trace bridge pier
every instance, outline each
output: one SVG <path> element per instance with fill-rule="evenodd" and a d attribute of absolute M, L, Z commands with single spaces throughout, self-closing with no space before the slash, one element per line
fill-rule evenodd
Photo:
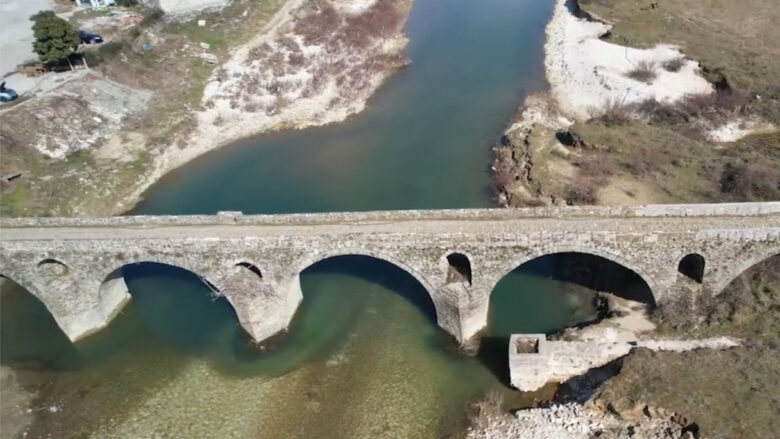
<path fill-rule="evenodd" d="M 303 297 L 298 276 L 276 284 L 265 280 L 251 271 L 237 266 L 231 275 L 221 283 L 219 294 L 224 295 L 234 308 L 240 324 L 254 342 L 259 343 L 287 329 Z"/>
<path fill-rule="evenodd" d="M 118 277 L 112 277 L 102 284 L 97 278 L 79 276 L 69 267 L 57 262 L 41 264 L 32 267 L 3 267 L 9 278 L 25 289 L 44 305 L 69 340 L 76 342 L 106 327 L 121 310 L 130 299 L 126 284 L 120 273 Z"/>
<path fill-rule="evenodd" d="M 437 322 L 440 327 L 450 334 L 461 344 L 465 343 L 486 326 L 489 298 L 489 294 L 482 294 L 473 287 L 464 282 L 447 283 L 435 290 L 432 294 L 437 316 Z"/>

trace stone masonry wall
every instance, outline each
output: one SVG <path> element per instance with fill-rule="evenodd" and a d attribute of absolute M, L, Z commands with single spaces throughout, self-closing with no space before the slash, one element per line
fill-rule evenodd
<path fill-rule="evenodd" d="M 74 341 L 107 325 L 129 297 L 120 267 L 137 262 L 156 262 L 180 267 L 198 274 L 233 304 L 242 327 L 258 342 L 286 328 L 302 298 L 299 281 L 300 271 L 317 262 L 337 255 L 365 255 L 393 263 L 417 279 L 429 293 L 436 308 L 438 324 L 462 343 L 486 325 L 490 293 L 502 277 L 522 264 L 542 255 L 563 252 L 589 253 L 617 262 L 639 274 L 653 291 L 657 303 L 679 299 L 681 295 L 699 294 L 677 288 L 679 259 L 690 253 L 702 254 L 706 262 L 702 292 L 716 294 L 747 267 L 780 252 L 780 203 L 749 203 L 745 204 L 551 208 L 504 210 L 493 209 L 244 216 L 232 211 L 213 216 L 82 218 L 28 218 L 0 220 L 0 273 L 23 286 L 44 303 L 67 335 Z M 449 279 L 447 255 L 456 252 L 469 257 L 472 281 Z"/>

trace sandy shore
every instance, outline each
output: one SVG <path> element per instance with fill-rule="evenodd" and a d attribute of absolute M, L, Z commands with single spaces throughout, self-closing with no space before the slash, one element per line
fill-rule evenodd
<path fill-rule="evenodd" d="M 257 37 L 233 51 L 229 60 L 216 69 L 205 89 L 201 109 L 196 112 L 197 126 L 192 132 L 184 133 L 171 145 L 159 154 L 139 185 L 116 209 L 121 212 L 141 201 L 143 193 L 165 174 L 205 153 L 237 140 L 266 132 L 287 129 L 297 129 L 340 122 L 364 109 L 367 101 L 391 74 L 406 63 L 403 53 L 408 41 L 402 31 L 411 10 L 412 1 L 392 2 L 388 0 L 333 0 L 319 11 L 307 0 L 289 0 L 259 32 Z M 357 27 L 361 21 L 370 22 L 379 17 L 386 19 L 386 27 Z M 322 37 L 311 38 L 316 29 L 322 30 Z M 322 25 L 328 20 L 336 23 L 331 27 Z M 357 42 L 353 39 L 358 32 L 364 32 Z"/>
<path fill-rule="evenodd" d="M 551 92 L 561 109 L 567 116 L 580 120 L 600 115 L 603 108 L 611 103 L 628 104 L 654 99 L 660 102 L 675 102 L 689 94 L 706 94 L 714 91 L 712 85 L 699 74 L 699 63 L 687 59 L 679 49 L 671 45 L 659 45 L 650 49 L 637 49 L 610 43 L 599 39 L 611 29 L 610 25 L 578 18 L 567 7 L 568 0 L 558 0 L 551 20 L 546 29 L 545 60 L 546 75 L 551 87 Z M 632 79 L 629 74 L 641 66 L 650 66 L 655 78 L 647 82 Z M 680 61 L 675 71 L 664 66 L 671 61 Z"/>

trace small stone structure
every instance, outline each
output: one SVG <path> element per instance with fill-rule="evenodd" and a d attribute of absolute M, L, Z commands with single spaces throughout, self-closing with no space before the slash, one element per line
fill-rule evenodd
<path fill-rule="evenodd" d="M 699 340 L 655 340 L 624 342 L 578 341 L 547 341 L 545 334 L 515 334 L 510 338 L 509 351 L 510 380 L 513 387 L 523 391 L 534 391 L 552 381 L 561 382 L 582 374 L 593 368 L 599 367 L 626 355 L 634 348 L 641 347 L 657 351 L 684 351 L 704 348 L 723 349 L 737 346 L 740 342 L 727 337 L 722 337 Z"/>
<path fill-rule="evenodd" d="M 438 325 L 462 343 L 486 325 L 489 297 L 496 284 L 516 267 L 544 255 L 567 252 L 592 254 L 619 263 L 638 274 L 648 285 L 657 304 L 680 300 L 693 305 L 700 294 L 718 294 L 730 281 L 751 266 L 780 252 L 780 202 L 764 203 L 680 205 L 654 205 L 630 207 L 548 207 L 538 208 L 368 212 L 246 216 L 237 211 L 208 216 L 150 216 L 95 218 L 0 218 L 0 275 L 13 279 L 43 302 L 67 336 L 74 341 L 106 326 L 130 297 L 122 275 L 122 267 L 131 263 L 154 262 L 184 268 L 200 276 L 233 305 L 241 326 L 258 342 L 286 329 L 302 298 L 299 276 L 304 269 L 321 260 L 340 255 L 364 255 L 387 261 L 407 271 L 427 290 L 435 307 Z M 681 286 L 678 263 L 690 253 L 700 255 L 705 265 L 698 287 Z"/>

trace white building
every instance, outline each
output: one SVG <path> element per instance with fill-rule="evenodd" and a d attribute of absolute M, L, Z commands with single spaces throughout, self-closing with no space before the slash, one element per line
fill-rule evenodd
<path fill-rule="evenodd" d="M 115 5 L 115 0 L 75 0 L 76 4 L 79 6 L 98 8 Z"/>

